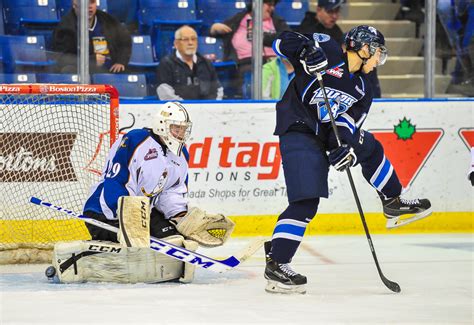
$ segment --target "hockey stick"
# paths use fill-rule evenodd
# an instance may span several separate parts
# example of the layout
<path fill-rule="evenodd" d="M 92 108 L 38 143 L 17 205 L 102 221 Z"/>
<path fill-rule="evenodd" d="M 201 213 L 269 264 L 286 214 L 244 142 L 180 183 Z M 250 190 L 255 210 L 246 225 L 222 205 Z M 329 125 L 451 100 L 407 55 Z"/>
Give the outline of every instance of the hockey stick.
<path fill-rule="evenodd" d="M 248 245 L 238 253 L 223 260 L 217 260 L 172 244 L 160 239 L 154 237 L 150 237 L 150 247 L 151 249 L 175 259 L 187 263 L 217 272 L 222 272 L 233 269 L 252 255 L 262 246 L 264 239 L 257 239 Z M 66 214 L 72 217 L 80 219 L 85 222 L 110 231 L 116 233 L 120 230 L 118 228 L 103 222 L 85 216 L 64 208 L 45 201 L 35 197 L 31 197 L 30 202 L 34 204 L 52 209 Z"/>
<path fill-rule="evenodd" d="M 383 274 L 378 261 L 375 250 L 365 218 L 358 195 L 355 187 L 350 168 L 346 168 L 347 176 L 348 174 L 349 181 L 356 203 L 359 213 L 365 232 L 380 278 L 387 288 L 394 292 L 400 292 L 401 290 L 400 286 L 395 282 L 388 280 Z M 336 123 L 328 100 L 321 73 L 315 73 L 322 91 L 326 107 L 330 120 L 331 126 L 334 131 L 338 146 L 341 146 L 342 144 L 338 131 Z"/>

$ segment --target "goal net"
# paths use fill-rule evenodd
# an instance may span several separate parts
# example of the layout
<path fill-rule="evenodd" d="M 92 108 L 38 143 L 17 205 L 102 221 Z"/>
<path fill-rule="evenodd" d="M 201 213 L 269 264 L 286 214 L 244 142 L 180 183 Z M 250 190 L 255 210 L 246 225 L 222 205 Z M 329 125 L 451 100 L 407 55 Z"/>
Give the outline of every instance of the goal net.
<path fill-rule="evenodd" d="M 98 181 L 109 148 L 118 136 L 118 93 L 113 87 L 100 85 L 60 85 L 46 84 L 24 85 L 0 85 L 0 259 L 0 263 L 44 262 L 50 260 L 50 252 L 55 242 L 85 239 L 90 239 L 84 223 L 57 212 L 30 204 L 29 199 L 34 196 L 75 211 L 81 212 L 92 185 Z"/>

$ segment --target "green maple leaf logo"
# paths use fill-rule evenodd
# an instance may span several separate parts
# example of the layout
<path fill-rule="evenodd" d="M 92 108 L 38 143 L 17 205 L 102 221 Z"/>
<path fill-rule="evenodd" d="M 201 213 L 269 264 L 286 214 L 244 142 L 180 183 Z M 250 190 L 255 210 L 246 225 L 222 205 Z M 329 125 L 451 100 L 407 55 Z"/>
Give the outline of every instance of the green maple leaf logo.
<path fill-rule="evenodd" d="M 411 124 L 410 120 L 406 119 L 404 116 L 403 120 L 399 120 L 399 124 L 394 126 L 394 133 L 397 135 L 398 139 L 404 140 L 405 141 L 409 139 L 412 139 L 413 134 L 416 132 L 416 126 L 412 124 Z"/>

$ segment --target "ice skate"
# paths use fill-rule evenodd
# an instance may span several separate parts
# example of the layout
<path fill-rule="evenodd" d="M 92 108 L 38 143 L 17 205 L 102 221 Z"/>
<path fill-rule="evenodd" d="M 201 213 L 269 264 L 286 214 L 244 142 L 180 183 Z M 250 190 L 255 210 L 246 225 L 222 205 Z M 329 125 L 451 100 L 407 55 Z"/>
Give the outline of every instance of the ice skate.
<path fill-rule="evenodd" d="M 382 195 L 381 198 L 383 205 L 383 211 L 387 221 L 386 227 L 389 229 L 393 228 L 397 228 L 429 216 L 432 212 L 430 200 L 426 199 L 415 199 L 409 200 L 399 196 L 394 198 L 385 199 Z"/>
<path fill-rule="evenodd" d="M 274 261 L 269 254 L 271 246 L 271 241 L 265 242 L 266 266 L 264 276 L 268 282 L 265 291 L 272 293 L 294 294 L 293 293 L 305 294 L 306 290 L 305 286 L 307 282 L 306 277 L 293 271 L 289 265 L 290 264 L 281 264 Z"/>

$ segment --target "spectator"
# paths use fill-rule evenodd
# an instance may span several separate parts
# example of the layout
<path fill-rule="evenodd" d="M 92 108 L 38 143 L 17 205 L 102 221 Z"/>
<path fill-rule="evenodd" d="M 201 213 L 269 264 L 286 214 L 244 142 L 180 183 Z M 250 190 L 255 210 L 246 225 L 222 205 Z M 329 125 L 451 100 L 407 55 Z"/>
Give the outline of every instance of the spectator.
<path fill-rule="evenodd" d="M 319 0 L 318 5 L 316 9 L 316 13 L 310 11 L 306 12 L 305 16 L 300 25 L 297 31 L 304 34 L 319 33 L 323 33 L 329 35 L 340 44 L 342 45 L 344 41 L 343 37 L 343 33 L 341 29 L 337 24 L 337 21 L 340 17 L 340 8 L 343 1 L 341 0 Z"/>
<path fill-rule="evenodd" d="M 106 72 L 119 73 L 125 70 L 131 55 L 131 36 L 125 27 L 123 27 L 117 19 L 101 10 L 97 10 L 97 5 L 96 0 L 89 0 L 89 5 L 88 9 L 89 17 L 89 39 L 90 69 L 91 73 Z M 58 53 L 58 64 L 60 72 L 65 73 L 77 73 L 77 60 L 78 20 L 77 18 L 79 13 L 78 0 L 72 0 L 73 9 L 63 17 L 53 34 L 53 50 Z"/>
<path fill-rule="evenodd" d="M 287 88 L 289 83 L 294 76 L 294 68 L 290 62 L 285 58 L 278 57 L 271 60 L 263 65 L 263 99 L 273 99 L 280 100 Z"/>
<path fill-rule="evenodd" d="M 252 5 L 247 3 L 247 8 L 224 21 L 224 23 L 216 23 L 211 26 L 210 34 L 215 37 L 219 37 L 223 38 L 224 46 L 224 60 L 231 60 L 236 62 L 238 66 L 239 75 L 235 85 L 237 92 L 240 93 L 243 84 L 244 74 L 249 73 L 252 68 L 251 60 L 252 54 Z M 290 29 L 284 19 L 274 14 L 274 11 L 277 1 L 273 0 L 264 0 L 262 16 L 263 20 L 263 63 L 266 63 L 267 59 L 275 57 L 276 55 L 272 48 L 272 43 L 276 38 L 278 33 Z"/>
<path fill-rule="evenodd" d="M 196 32 L 192 27 L 185 25 L 176 30 L 174 43 L 175 51 L 171 54 L 162 58 L 157 69 L 157 93 L 160 100 L 206 99 L 214 99 L 221 100 L 223 97 L 223 88 L 218 79 L 216 70 L 210 61 L 197 52 L 198 44 L 198 37 Z"/>

